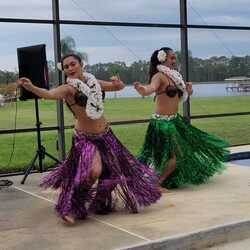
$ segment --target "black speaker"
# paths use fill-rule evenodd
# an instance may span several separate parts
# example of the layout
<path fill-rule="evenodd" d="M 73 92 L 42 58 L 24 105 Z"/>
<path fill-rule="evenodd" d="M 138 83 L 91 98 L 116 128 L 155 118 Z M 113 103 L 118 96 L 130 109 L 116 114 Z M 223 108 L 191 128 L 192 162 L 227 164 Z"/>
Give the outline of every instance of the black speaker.
<path fill-rule="evenodd" d="M 35 86 L 42 88 L 49 89 L 48 73 L 48 69 L 46 57 L 46 47 L 45 43 L 40 45 L 31 46 L 27 47 L 17 48 L 18 65 L 19 71 L 19 77 L 25 77 L 30 79 Z M 19 100 L 25 100 L 29 99 L 38 98 L 36 95 L 25 89 L 21 87 Z"/>

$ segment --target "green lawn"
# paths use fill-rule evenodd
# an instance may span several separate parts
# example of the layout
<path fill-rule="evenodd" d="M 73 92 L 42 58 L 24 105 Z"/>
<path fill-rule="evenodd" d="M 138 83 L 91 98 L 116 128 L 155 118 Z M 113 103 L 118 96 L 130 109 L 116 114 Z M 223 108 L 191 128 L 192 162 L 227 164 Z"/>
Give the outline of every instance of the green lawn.
<path fill-rule="evenodd" d="M 36 147 L 36 133 L 24 133 L 22 134 L 16 134 L 15 141 L 15 152 L 11 163 L 7 166 L 11 154 L 14 135 L 0 135 L 0 172 L 7 171 L 11 171 L 24 169 L 32 157 Z M 235 117 L 215 118 L 193 120 L 192 124 L 205 131 L 213 133 L 228 140 L 232 144 L 250 143 L 250 116 L 239 116 Z M 138 119 L 144 119 L 149 117 L 153 109 L 153 102 L 152 98 L 123 98 L 119 99 L 107 99 L 105 102 L 105 112 L 107 117 L 110 121 Z M 191 115 L 220 113 L 239 112 L 250 111 L 250 97 L 244 96 L 239 97 L 209 98 L 193 98 L 191 101 Z M 140 147 L 143 142 L 143 138 L 145 134 L 147 124 L 137 124 L 133 125 L 125 125 L 113 126 L 113 130 L 120 139 L 134 154 L 138 153 Z M 34 100 L 23 102 L 18 102 L 17 107 L 17 128 L 21 128 L 34 127 L 35 121 Z M 56 106 L 54 101 L 44 101 L 39 101 L 40 113 L 40 118 L 42 122 L 42 126 L 51 126 L 56 125 Z M 15 104 L 10 104 L 8 107 L 0 108 L 0 129 L 9 129 L 14 128 Z M 56 146 L 57 134 L 55 130 L 50 132 L 42 132 L 43 143 L 49 153 L 57 157 Z M 65 124 L 70 125 L 73 123 L 73 118 L 70 112 L 65 107 Z M 71 130 L 66 130 L 66 146 L 68 151 L 71 143 Z M 52 161 L 46 159 L 46 165 L 52 164 Z"/>

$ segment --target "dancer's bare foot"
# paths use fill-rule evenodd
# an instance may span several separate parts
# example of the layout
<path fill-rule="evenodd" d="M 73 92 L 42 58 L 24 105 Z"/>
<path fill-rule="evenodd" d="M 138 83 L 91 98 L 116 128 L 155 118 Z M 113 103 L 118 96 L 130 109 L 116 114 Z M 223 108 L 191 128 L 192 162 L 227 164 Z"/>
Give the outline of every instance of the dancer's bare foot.
<path fill-rule="evenodd" d="M 75 220 L 73 216 L 70 214 L 66 215 L 63 217 L 63 219 L 66 223 L 71 225 L 75 224 Z"/>
<path fill-rule="evenodd" d="M 161 193 L 171 193 L 169 189 L 165 188 L 164 188 L 160 185 L 162 184 L 161 180 L 158 184 L 158 187 Z"/>
<path fill-rule="evenodd" d="M 170 193 L 172 192 L 168 189 L 164 188 L 160 186 L 159 185 L 160 192 L 163 193 Z"/>

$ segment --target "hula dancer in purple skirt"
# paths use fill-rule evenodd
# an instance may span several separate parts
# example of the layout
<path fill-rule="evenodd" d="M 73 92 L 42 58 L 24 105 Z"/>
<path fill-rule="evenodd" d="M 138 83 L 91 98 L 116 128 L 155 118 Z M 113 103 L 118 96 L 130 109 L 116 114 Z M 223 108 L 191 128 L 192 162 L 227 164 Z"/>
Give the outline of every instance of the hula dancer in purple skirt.
<path fill-rule="evenodd" d="M 161 195 L 157 186 L 158 178 L 152 170 L 140 162 L 127 150 L 113 133 L 106 120 L 103 114 L 103 104 L 102 91 L 116 91 L 124 88 L 123 82 L 117 77 L 112 77 L 110 82 L 101 80 L 96 80 L 94 76 L 82 70 L 83 64 L 80 58 L 76 55 L 72 54 L 63 57 L 61 65 L 64 72 L 67 78 L 67 83 L 51 90 L 47 90 L 34 86 L 30 80 L 26 78 L 20 78 L 16 83 L 40 97 L 47 99 L 64 99 L 67 105 L 72 112 L 75 118 L 75 127 L 73 133 L 71 149 L 66 159 L 57 165 L 52 172 L 42 179 L 41 186 L 47 188 L 61 189 L 56 208 L 58 214 L 67 222 L 73 224 L 76 219 L 82 219 L 86 217 L 89 212 L 105 214 L 111 212 L 114 205 L 114 200 L 112 197 L 112 191 L 115 191 L 121 198 L 126 208 L 132 212 L 137 214 L 139 206 L 147 206 L 157 201 Z"/>

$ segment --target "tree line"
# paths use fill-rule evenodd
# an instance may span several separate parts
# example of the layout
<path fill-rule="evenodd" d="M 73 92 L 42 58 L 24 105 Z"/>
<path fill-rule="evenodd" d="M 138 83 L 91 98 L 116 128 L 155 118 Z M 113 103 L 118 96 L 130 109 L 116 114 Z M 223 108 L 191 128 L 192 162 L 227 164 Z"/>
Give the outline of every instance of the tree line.
<path fill-rule="evenodd" d="M 196 82 L 201 82 L 222 81 L 226 78 L 237 76 L 250 76 L 250 56 L 248 55 L 244 57 L 239 57 L 233 56 L 230 58 L 223 56 L 218 57 L 214 56 L 207 59 L 203 59 L 190 56 L 189 59 L 189 77 L 191 81 Z M 91 73 L 95 75 L 98 79 L 109 79 L 112 75 L 119 74 L 120 78 L 127 84 L 131 84 L 133 81 L 138 80 L 144 83 L 148 82 L 149 61 L 138 61 L 128 65 L 124 62 L 117 62 L 107 63 L 99 63 L 91 65 L 87 65 L 86 70 Z M 7 71 L 5 70 L 0 70 L 0 83 L 7 84 L 15 81 L 18 77 L 18 72 Z M 54 63 L 51 61 L 48 62 L 49 76 L 50 82 L 54 82 L 54 76 L 55 70 Z"/>
<path fill-rule="evenodd" d="M 223 56 L 215 56 L 204 59 L 196 57 L 193 57 L 190 50 L 188 54 L 189 64 L 189 79 L 193 82 L 201 82 L 222 81 L 226 78 L 237 76 L 250 76 L 250 55 L 240 57 L 238 56 L 227 57 Z M 119 61 L 110 63 L 99 63 L 91 65 L 87 65 L 86 70 L 96 76 L 96 78 L 101 79 L 108 80 L 112 75 L 119 74 L 120 78 L 127 84 L 132 84 L 132 82 L 136 80 L 144 83 L 148 82 L 149 61 L 143 60 L 139 60 L 129 65 L 124 62 Z M 88 57 L 87 53 L 78 50 L 74 38 L 67 36 L 61 40 L 61 56 L 71 53 L 77 54 L 86 62 L 88 62 Z M 0 84 L 7 84 L 15 81 L 18 77 L 18 72 L 13 72 L 4 70 L 0 70 Z M 55 83 L 55 65 L 53 61 L 48 61 L 49 80 L 51 84 Z M 177 60 L 177 64 L 180 64 L 181 56 L 180 52 L 176 50 Z"/>

